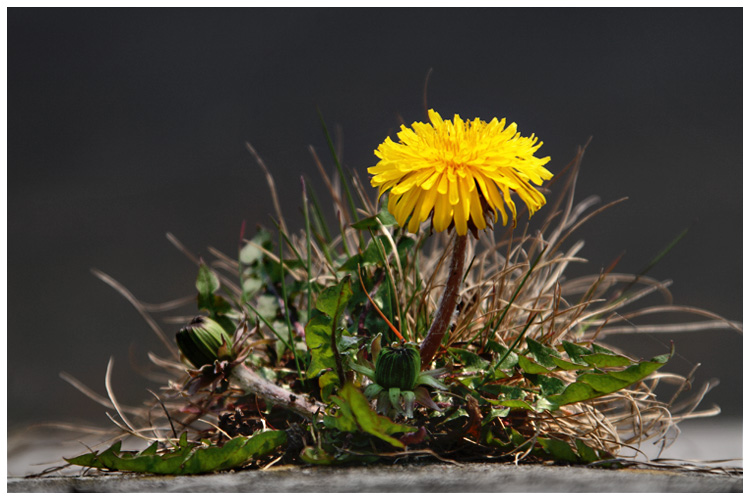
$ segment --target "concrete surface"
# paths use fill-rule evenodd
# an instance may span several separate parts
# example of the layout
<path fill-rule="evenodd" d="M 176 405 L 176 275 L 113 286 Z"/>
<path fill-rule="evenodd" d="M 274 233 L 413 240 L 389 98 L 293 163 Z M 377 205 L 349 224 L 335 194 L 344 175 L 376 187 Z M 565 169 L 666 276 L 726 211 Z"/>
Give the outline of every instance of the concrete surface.
<path fill-rule="evenodd" d="M 33 479 L 10 478 L 7 492 L 252 492 L 256 493 L 379 492 L 598 492 L 699 492 L 703 493 L 742 492 L 742 476 L 645 470 L 608 470 L 538 465 L 522 466 L 503 464 L 429 464 L 338 468 L 324 467 L 295 467 L 187 477 L 162 477 L 127 475 L 107 475 L 96 477 L 52 477 Z"/>

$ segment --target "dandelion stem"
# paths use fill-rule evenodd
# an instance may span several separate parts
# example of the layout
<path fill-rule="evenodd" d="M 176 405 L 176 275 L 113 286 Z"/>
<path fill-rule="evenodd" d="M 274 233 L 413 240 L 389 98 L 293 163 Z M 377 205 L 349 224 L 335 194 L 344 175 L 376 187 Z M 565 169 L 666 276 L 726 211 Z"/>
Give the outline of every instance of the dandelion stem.
<path fill-rule="evenodd" d="M 462 280 L 467 244 L 467 235 L 456 235 L 451 256 L 448 279 L 432 324 L 420 347 L 420 354 L 422 362 L 422 369 L 427 369 L 436 355 L 449 324 L 458 300 L 458 291 Z"/>

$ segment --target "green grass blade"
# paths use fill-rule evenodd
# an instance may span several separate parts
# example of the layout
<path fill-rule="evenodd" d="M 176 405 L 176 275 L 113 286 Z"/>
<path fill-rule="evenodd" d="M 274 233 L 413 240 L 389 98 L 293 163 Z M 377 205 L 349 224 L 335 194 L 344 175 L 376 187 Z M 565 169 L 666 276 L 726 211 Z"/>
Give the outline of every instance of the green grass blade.
<path fill-rule="evenodd" d="M 296 351 L 295 332 L 291 324 L 289 308 L 288 295 L 287 296 L 283 260 L 283 238 L 287 238 L 285 233 L 279 228 L 279 257 L 281 265 L 280 265 L 282 297 L 284 304 L 284 316 L 289 334 L 289 342 L 291 345 L 291 351 L 293 355 L 298 374 L 299 380 L 304 381 L 303 374 L 299 362 L 299 358 Z M 297 253 L 299 260 L 302 261 L 301 257 Z"/>
<path fill-rule="evenodd" d="M 351 191 L 348 180 L 341 165 L 335 150 L 335 147 L 331 138 L 320 109 L 317 110 L 326 139 L 328 147 L 336 165 L 349 206 L 351 213 L 351 222 L 355 224 L 358 220 L 357 211 Z M 364 240 L 360 231 L 359 233 L 360 247 L 364 250 Z"/>

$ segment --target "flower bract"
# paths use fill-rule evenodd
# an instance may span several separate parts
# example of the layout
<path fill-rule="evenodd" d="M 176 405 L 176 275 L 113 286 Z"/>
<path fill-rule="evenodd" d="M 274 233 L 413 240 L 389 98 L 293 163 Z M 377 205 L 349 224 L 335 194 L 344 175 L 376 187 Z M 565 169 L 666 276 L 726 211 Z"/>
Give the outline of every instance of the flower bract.
<path fill-rule="evenodd" d="M 518 214 L 510 191 L 515 192 L 527 206 L 530 216 L 547 202 L 544 195 L 534 187 L 553 177 L 544 166 L 550 158 L 538 158 L 533 156 L 542 144 L 534 135 L 522 138 L 515 123 L 507 125 L 505 119 L 486 122 L 478 118 L 464 121 L 456 114 L 453 120 L 443 120 L 437 112 L 429 110 L 430 123 L 415 122 L 410 127 L 402 126 L 398 136 L 398 143 L 387 137 L 374 153 L 381 160 L 367 171 L 372 175 L 371 184 L 379 189 L 379 197 L 389 191 L 388 209 L 401 226 L 406 226 L 410 232 L 417 232 L 421 223 L 430 219 L 435 230 L 439 232 L 453 226 L 459 235 L 466 235 L 468 230 L 481 230 L 498 221 L 498 211 L 504 225 L 511 219 L 514 225 Z"/>

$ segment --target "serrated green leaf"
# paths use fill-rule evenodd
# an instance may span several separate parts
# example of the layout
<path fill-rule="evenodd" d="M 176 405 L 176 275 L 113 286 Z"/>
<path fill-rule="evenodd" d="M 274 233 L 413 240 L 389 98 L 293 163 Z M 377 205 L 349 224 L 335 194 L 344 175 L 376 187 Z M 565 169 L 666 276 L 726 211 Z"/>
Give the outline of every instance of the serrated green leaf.
<path fill-rule="evenodd" d="M 555 377 L 549 377 L 540 374 L 535 376 L 534 383 L 539 387 L 541 395 L 546 397 L 547 396 L 561 393 L 565 389 L 566 385 L 563 381 Z"/>
<path fill-rule="evenodd" d="M 537 440 L 542 446 L 543 450 L 557 460 L 570 463 L 578 463 L 580 460 L 569 444 L 567 442 L 551 438 L 538 437 Z"/>
<path fill-rule="evenodd" d="M 544 374 L 552 372 L 547 368 L 531 360 L 525 356 L 518 356 L 518 364 L 522 371 L 527 374 Z"/>
<path fill-rule="evenodd" d="M 503 395 L 505 399 L 523 399 L 524 391 L 518 387 L 501 385 L 497 384 L 481 386 L 478 390 L 492 394 L 496 396 Z"/>
<path fill-rule="evenodd" d="M 599 460 L 599 456 L 597 454 L 595 450 L 588 446 L 582 441 L 580 439 L 576 439 L 576 450 L 581 459 L 585 463 L 590 463 Z"/>
<path fill-rule="evenodd" d="M 580 364 L 584 364 L 581 355 L 592 354 L 592 351 L 576 344 L 567 341 L 563 341 L 562 344 L 564 349 L 573 363 Z"/>
<path fill-rule="evenodd" d="M 336 364 L 331 342 L 332 319 L 324 315 L 317 313 L 310 319 L 305 327 L 305 341 L 311 356 L 310 364 L 307 371 L 308 378 L 315 378 L 322 372 L 327 369 L 336 369 Z"/>
<path fill-rule="evenodd" d="M 187 443 L 186 434 L 181 435 L 180 441 L 172 451 L 161 454 L 156 454 L 156 443 L 140 453 L 121 452 L 121 442 L 116 443 L 100 454 L 90 453 L 65 460 L 72 464 L 109 470 L 173 475 L 200 474 L 239 467 L 251 460 L 268 454 L 280 446 L 284 445 L 287 439 L 285 431 L 268 431 L 249 437 L 239 436 L 229 441 L 222 446 L 209 446 L 205 447 Z"/>
<path fill-rule="evenodd" d="M 487 346 L 490 351 L 494 352 L 498 355 L 497 358 L 502 359 L 505 355 L 505 358 L 501 364 L 497 368 L 498 371 L 505 370 L 509 370 L 518 364 L 518 355 L 514 352 L 508 353 L 508 348 L 499 344 L 494 341 L 488 341 Z"/>
<path fill-rule="evenodd" d="M 447 352 L 459 359 L 465 370 L 483 370 L 487 368 L 491 362 L 470 351 L 458 348 L 449 348 Z"/>
<path fill-rule="evenodd" d="M 311 357 L 307 372 L 308 378 L 314 378 L 327 369 L 336 369 L 337 365 L 332 341 L 335 340 L 337 349 L 340 338 L 337 332 L 341 315 L 352 294 L 349 277 L 348 276 L 339 283 L 323 290 L 318 297 L 315 304 L 318 311 L 308 322 L 305 328 L 306 335 L 305 340 Z M 330 383 L 330 376 L 324 382 Z"/>
<path fill-rule="evenodd" d="M 346 305 L 352 295 L 352 291 L 350 283 L 350 278 L 348 275 L 337 284 L 323 290 L 318 297 L 315 305 L 317 309 L 331 318 L 337 318 Z"/>
<path fill-rule="evenodd" d="M 509 408 L 521 408 L 530 411 L 535 412 L 534 408 L 528 403 L 522 400 L 512 400 L 508 399 L 499 401 L 499 404 L 505 406 Z"/>
<path fill-rule="evenodd" d="M 484 426 L 490 423 L 496 418 L 503 418 L 507 416 L 510 412 L 510 407 L 505 407 L 503 408 L 493 408 L 487 413 L 482 421 L 481 425 Z"/>
<path fill-rule="evenodd" d="M 632 360 L 624 356 L 613 354 L 595 353 L 597 354 L 582 355 L 581 358 L 587 364 L 596 368 L 609 368 L 630 366 L 633 362 Z"/>
<path fill-rule="evenodd" d="M 536 363 L 548 369 L 552 369 L 557 368 L 552 358 L 559 357 L 557 351 L 534 340 L 527 337 L 526 342 L 531 356 Z"/>
<path fill-rule="evenodd" d="M 227 442 L 221 447 L 212 446 L 196 449 L 192 456 L 181 466 L 182 474 L 198 474 L 240 467 L 252 459 L 267 455 L 277 448 L 286 444 L 287 438 L 286 432 L 282 430 L 266 431 L 250 437 L 239 436 Z"/>
<path fill-rule="evenodd" d="M 548 397 L 551 402 L 560 406 L 591 399 L 616 392 L 641 380 L 663 366 L 669 360 L 669 355 L 662 355 L 647 361 L 635 364 L 621 371 L 610 371 L 606 373 L 595 373 L 587 372 L 580 374 L 575 382 L 571 384 L 559 395 L 552 395 Z"/>
<path fill-rule="evenodd" d="M 602 354 L 617 355 L 617 353 L 609 349 L 597 344 L 593 343 L 591 345 L 591 349 L 593 353 L 598 354 Z"/>
<path fill-rule="evenodd" d="M 567 361 L 560 358 L 552 358 L 553 363 L 559 368 L 566 371 L 574 371 L 588 369 L 590 366 L 583 364 L 578 364 Z"/>

